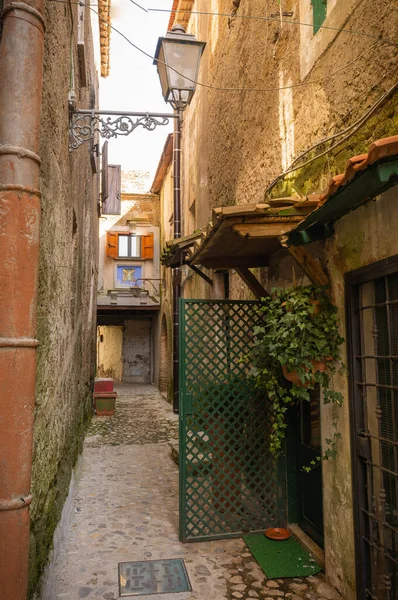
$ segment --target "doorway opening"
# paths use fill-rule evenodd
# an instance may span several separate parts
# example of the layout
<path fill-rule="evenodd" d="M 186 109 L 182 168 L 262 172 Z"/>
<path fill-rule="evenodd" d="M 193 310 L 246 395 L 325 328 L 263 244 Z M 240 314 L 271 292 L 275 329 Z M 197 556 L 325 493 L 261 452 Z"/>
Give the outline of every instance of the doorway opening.
<path fill-rule="evenodd" d="M 307 473 L 302 468 L 308 466 L 322 453 L 321 445 L 322 441 L 321 429 L 320 389 L 318 385 L 310 393 L 310 401 L 302 401 L 299 405 L 292 406 L 287 413 L 288 428 L 286 436 L 287 461 L 288 501 L 288 515 L 290 523 L 296 523 L 319 547 L 324 548 L 322 463 Z"/>
<path fill-rule="evenodd" d="M 160 354 L 159 377 L 159 388 L 162 393 L 167 396 L 170 401 L 171 399 L 171 389 L 168 382 L 171 381 L 172 375 L 172 356 L 171 337 L 169 340 L 169 335 L 166 316 L 163 315 L 161 324 L 160 345 Z M 170 399 L 169 396 L 169 391 L 170 393 Z"/>

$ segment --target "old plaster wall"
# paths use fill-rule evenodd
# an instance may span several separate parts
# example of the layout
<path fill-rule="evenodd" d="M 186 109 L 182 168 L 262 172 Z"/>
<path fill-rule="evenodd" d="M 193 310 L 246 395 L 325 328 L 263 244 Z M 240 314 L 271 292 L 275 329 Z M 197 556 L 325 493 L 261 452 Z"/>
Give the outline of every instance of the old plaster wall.
<path fill-rule="evenodd" d="M 160 214 L 159 196 L 152 194 L 127 194 L 122 194 L 121 207 L 121 215 L 103 215 L 100 220 L 99 245 L 99 266 L 98 291 L 100 296 L 107 296 L 108 291 L 115 289 L 115 267 L 116 263 L 143 266 L 142 277 L 147 278 L 159 279 L 159 236 Z M 128 219 L 136 222 L 136 234 L 142 236 L 152 232 L 154 236 L 154 260 L 111 259 L 106 256 L 106 232 L 110 230 L 127 233 L 129 229 L 127 223 Z M 144 284 L 150 296 L 156 295 L 157 303 L 159 294 L 154 294 L 154 288 L 149 284 Z M 158 292 L 159 292 L 159 282 L 153 282 Z M 123 299 L 119 298 L 117 304 L 123 304 Z"/>
<path fill-rule="evenodd" d="M 95 318 L 97 269 L 96 265 L 98 229 L 96 198 L 96 178 L 92 172 L 87 146 L 70 155 L 68 151 L 68 93 L 73 82 L 79 105 L 83 107 L 94 107 L 97 82 L 93 56 L 90 17 L 88 10 L 86 16 L 86 63 L 88 82 L 87 88 L 81 88 L 77 68 L 76 38 L 72 31 L 77 22 L 77 8 L 55 3 L 46 3 L 45 12 L 46 23 L 43 97 L 41 125 L 41 213 L 38 318 L 37 337 L 39 341 L 38 353 L 32 491 L 31 524 L 30 595 L 35 590 L 52 546 L 53 535 L 68 491 L 72 469 L 81 447 L 85 428 L 91 413 L 91 393 L 95 364 Z M 75 68 L 71 68 L 71 50 Z"/>
<path fill-rule="evenodd" d="M 111 378 L 116 382 L 121 382 L 123 369 L 122 358 L 123 326 L 99 326 L 97 330 L 97 377 L 102 377 Z"/>
<path fill-rule="evenodd" d="M 311 146 L 357 122 L 394 84 L 397 49 L 387 41 L 396 39 L 398 20 L 388 0 L 382 0 L 375 5 L 372 0 L 329 1 L 326 27 L 313 36 L 311 0 L 271 0 L 264 5 L 263 0 L 211 0 L 196 0 L 192 10 L 237 14 L 231 17 L 191 14 L 187 30 L 208 43 L 200 66 L 199 81 L 217 88 L 198 87 L 191 105 L 184 114 L 182 142 L 183 236 L 208 225 L 213 207 L 261 202 L 268 198 L 303 193 L 319 193 L 325 190 L 331 177 L 343 171 L 348 157 L 367 152 L 371 141 L 397 132 L 396 96 L 392 95 L 347 135 L 337 138 L 339 145 L 316 160 L 315 155 L 328 149 L 330 144 L 324 143 L 311 150 Z M 339 461 L 335 467 L 325 466 L 326 561 L 328 577 L 348 600 L 355 597 L 353 531 L 349 461 L 350 445 L 346 433 L 348 414 L 343 407 L 341 423 L 344 435 Z M 335 298 L 338 305 L 342 305 L 341 271 L 349 266 L 341 261 L 337 267 L 330 263 L 332 254 L 342 255 L 337 233 L 335 247 L 327 247 L 332 279 Z M 187 297 L 208 298 L 215 296 L 213 289 L 198 277 L 186 274 L 182 294 Z M 275 276 L 273 281 L 282 285 L 291 285 L 293 261 L 281 253 L 281 277 Z M 237 276 L 230 272 L 230 298 L 251 298 L 250 294 Z M 303 161 L 312 160 L 307 166 L 279 179 L 271 190 L 267 188 L 304 150 Z M 280 10 L 294 13 L 287 20 L 308 24 L 281 23 L 278 17 Z M 277 18 L 270 20 L 240 18 L 254 15 Z M 347 228 L 343 244 L 352 248 Z M 324 427 L 328 429 L 329 417 L 324 410 Z M 366 227 L 369 232 L 374 222 L 370 219 Z M 320 247 L 311 250 L 318 256 Z"/>
<path fill-rule="evenodd" d="M 208 224 L 211 208 L 223 205 L 262 202 L 267 187 L 301 152 L 327 136 L 343 129 L 361 116 L 393 84 L 395 47 L 377 39 L 379 35 L 387 40 L 396 37 L 397 19 L 391 12 L 391 3 L 383 0 L 375 7 L 371 0 L 328 1 L 328 14 L 324 25 L 335 29 L 322 29 L 314 36 L 312 30 L 312 6 L 310 0 L 270 0 L 264 13 L 264 3 L 260 0 L 240 0 L 239 6 L 231 0 L 212 0 L 211 12 L 238 14 L 232 18 L 192 14 L 187 29 L 207 43 L 199 74 L 199 81 L 221 88 L 262 89 L 266 91 L 222 91 L 198 87 L 192 103 L 184 115 L 183 138 L 183 235 Z M 340 146 L 331 160 L 327 155 L 317 167 L 318 177 L 306 176 L 301 184 L 304 192 L 318 192 L 325 188 L 330 177 L 341 171 L 347 159 Z M 369 127 L 368 134 L 356 136 L 355 143 L 349 145 L 349 156 L 365 152 L 374 135 L 383 136 Z M 294 12 L 289 21 L 300 21 L 310 26 L 241 18 L 250 15 L 270 16 L 279 14 L 279 10 Z M 239 297 L 248 295 L 236 277 L 231 276 L 231 293 Z M 192 11 L 209 11 L 208 3 L 204 0 L 196 0 Z M 336 32 L 340 28 L 356 30 L 375 37 Z M 198 282 L 195 292 L 208 295 L 212 292 Z M 305 83 L 305 86 L 281 90 L 276 88 Z M 387 135 L 392 129 L 386 124 Z M 318 83 L 306 85 L 314 80 Z"/>
<path fill-rule="evenodd" d="M 152 379 L 151 356 L 151 320 L 142 318 L 132 320 L 126 320 L 124 324 L 123 333 L 123 348 L 122 352 L 123 368 L 123 382 L 130 383 L 151 383 Z"/>
<path fill-rule="evenodd" d="M 159 358 L 160 363 L 159 367 L 160 387 L 161 392 L 165 394 L 169 402 L 172 402 L 172 391 L 173 387 L 172 376 L 172 274 L 171 270 L 161 265 L 161 277 L 165 283 L 161 298 L 160 325 L 159 338 L 157 342 L 160 349 Z M 163 181 L 160 193 L 160 248 L 163 249 L 167 241 L 173 240 L 173 225 L 172 221 L 173 209 L 173 170 L 171 165 L 168 169 Z"/>
<path fill-rule="evenodd" d="M 339 310 L 342 334 L 346 338 L 344 297 L 344 274 L 350 271 L 388 257 L 398 255 L 398 242 L 396 233 L 398 226 L 398 190 L 395 186 L 376 200 L 358 209 L 340 220 L 336 225 L 336 234 L 325 245 L 325 263 L 330 276 L 333 300 Z M 336 390 L 343 393 L 345 401 L 340 411 L 339 426 L 343 438 L 338 451 L 337 460 L 324 465 L 324 481 L 330 492 L 324 496 L 325 532 L 329 550 L 326 554 L 326 567 L 334 582 L 339 582 L 342 589 L 352 587 L 354 582 L 346 579 L 351 576 L 352 554 L 347 554 L 347 548 L 351 546 L 352 532 L 352 506 L 348 384 L 347 377 L 336 376 L 334 383 Z M 323 434 L 328 437 L 331 432 L 331 422 L 332 416 L 330 407 L 323 407 L 323 417 L 322 422 Z M 343 357 L 347 347 L 343 346 Z M 345 563 L 340 559 L 345 555 Z M 343 522 L 346 528 L 340 527 Z"/>
<path fill-rule="evenodd" d="M 398 254 L 398 242 L 396 234 L 398 223 L 398 188 L 394 187 L 373 201 L 356 210 L 339 220 L 335 226 L 335 235 L 324 243 L 314 243 L 306 246 L 306 250 L 314 257 L 318 258 L 327 270 L 331 283 L 332 299 L 339 311 L 341 334 L 346 340 L 348 333 L 346 329 L 344 274 L 374 262 Z M 353 539 L 353 505 L 351 475 L 351 452 L 348 377 L 336 374 L 332 383 L 335 390 L 341 392 L 344 398 L 343 406 L 338 411 L 338 428 L 342 435 L 336 460 L 323 463 L 325 549 L 326 571 L 333 585 L 344 592 L 345 597 L 352 598 L 355 587 Z M 270 287 L 287 287 L 291 285 L 291 273 L 294 268 L 297 281 L 305 285 L 310 283 L 287 252 L 283 250 L 272 257 L 269 269 Z M 322 437 L 332 437 L 332 407 L 322 405 Z M 346 343 L 342 348 L 343 359 L 347 364 Z"/>

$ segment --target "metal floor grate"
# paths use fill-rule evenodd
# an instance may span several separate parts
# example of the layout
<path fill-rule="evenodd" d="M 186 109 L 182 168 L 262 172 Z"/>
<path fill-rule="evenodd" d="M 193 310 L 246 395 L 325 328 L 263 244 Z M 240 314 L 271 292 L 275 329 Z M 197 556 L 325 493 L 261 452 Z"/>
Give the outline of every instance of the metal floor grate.
<path fill-rule="evenodd" d="M 118 563 L 119 573 L 119 596 L 123 597 L 173 593 L 192 591 L 192 589 L 183 559 L 165 559 L 161 560 L 139 561 Z"/>

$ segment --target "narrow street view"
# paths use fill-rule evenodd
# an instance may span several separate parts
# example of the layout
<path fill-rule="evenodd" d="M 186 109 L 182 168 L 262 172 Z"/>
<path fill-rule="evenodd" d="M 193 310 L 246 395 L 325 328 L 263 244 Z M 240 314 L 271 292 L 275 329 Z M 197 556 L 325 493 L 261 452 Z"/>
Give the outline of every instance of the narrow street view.
<path fill-rule="evenodd" d="M 168 594 L 160 596 L 166 600 L 215 600 L 287 598 L 294 600 L 340 600 L 340 596 L 326 583 L 322 575 L 306 578 L 268 580 L 241 539 L 224 540 L 183 544 L 178 542 L 178 469 L 171 456 L 171 451 L 177 439 L 177 417 L 170 411 L 170 406 L 152 385 L 126 384 L 117 388 L 119 396 L 119 409 L 116 417 L 104 419 L 94 417 L 87 435 L 77 474 L 78 479 L 72 502 L 74 514 L 70 529 L 64 541 L 62 554 L 55 563 L 52 585 L 47 588 L 42 600 L 74 600 L 80 598 L 114 600 L 119 597 L 117 564 L 121 562 L 174 558 L 184 558 L 193 592 Z"/>
<path fill-rule="evenodd" d="M 0 600 L 361 600 L 398 600 L 398 2 L 381 0 L 0 0 L 0 486 Z"/>

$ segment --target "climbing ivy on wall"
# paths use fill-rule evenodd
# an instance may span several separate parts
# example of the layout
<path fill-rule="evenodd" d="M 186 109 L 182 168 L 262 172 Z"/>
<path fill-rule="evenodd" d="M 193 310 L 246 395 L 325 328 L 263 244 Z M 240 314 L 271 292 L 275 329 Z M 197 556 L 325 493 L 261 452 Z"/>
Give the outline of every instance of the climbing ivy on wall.
<path fill-rule="evenodd" d="M 264 316 L 264 324 L 254 328 L 255 341 L 251 351 L 252 370 L 251 375 L 255 380 L 257 386 L 264 390 L 267 401 L 273 403 L 274 421 L 270 447 L 276 455 L 281 451 L 286 429 L 285 414 L 292 402 L 310 401 L 310 391 L 317 385 L 321 386 L 324 404 L 342 405 L 343 395 L 332 389 L 331 377 L 339 367 L 342 368 L 340 347 L 344 340 L 339 334 L 337 309 L 331 302 L 325 289 L 312 286 L 300 287 L 273 290 L 272 296 L 264 299 L 259 310 Z M 322 454 L 303 470 L 309 471 L 322 461 L 336 456 L 337 444 L 342 435 L 337 431 L 337 414 L 334 410 L 331 437 L 326 438 Z"/>

